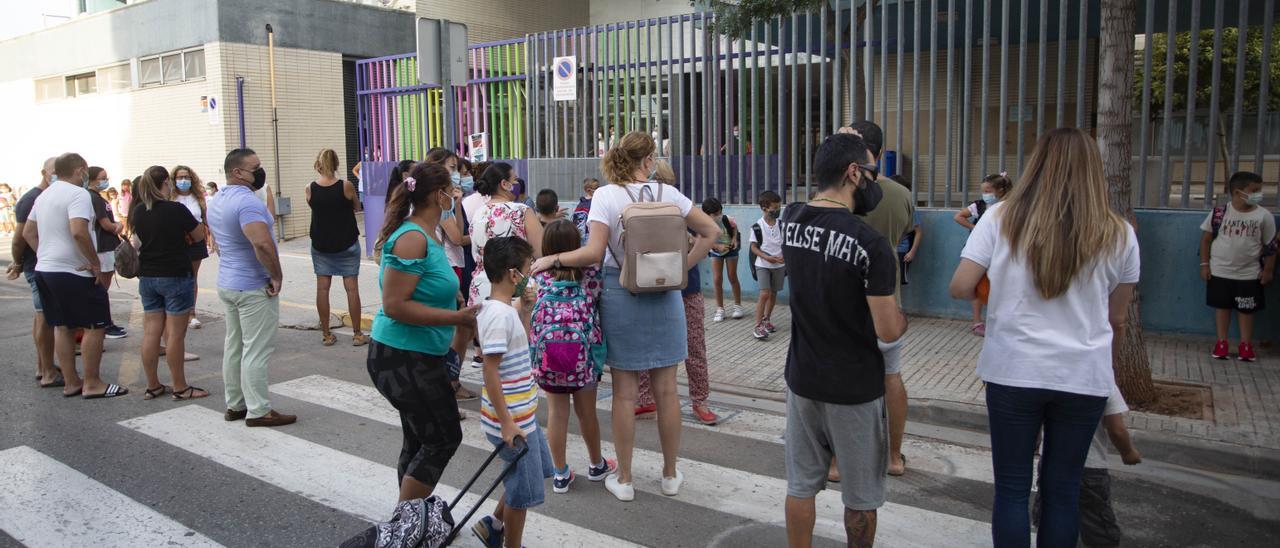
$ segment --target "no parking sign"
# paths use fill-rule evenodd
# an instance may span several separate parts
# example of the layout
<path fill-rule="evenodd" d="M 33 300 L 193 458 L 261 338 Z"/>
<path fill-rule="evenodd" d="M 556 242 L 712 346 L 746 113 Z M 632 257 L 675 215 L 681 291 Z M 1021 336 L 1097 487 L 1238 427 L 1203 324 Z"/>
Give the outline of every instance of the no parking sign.
<path fill-rule="evenodd" d="M 571 101 L 576 100 L 576 57 L 572 56 L 554 57 L 552 66 L 553 70 L 553 97 L 555 101 Z"/>

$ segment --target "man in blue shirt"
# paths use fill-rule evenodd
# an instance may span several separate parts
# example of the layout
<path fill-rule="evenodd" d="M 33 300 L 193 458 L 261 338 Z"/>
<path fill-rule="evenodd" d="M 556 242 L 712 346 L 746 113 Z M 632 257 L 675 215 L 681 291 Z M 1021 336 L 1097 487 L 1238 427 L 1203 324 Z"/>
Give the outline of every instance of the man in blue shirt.
<path fill-rule="evenodd" d="M 209 225 L 219 246 L 218 293 L 226 308 L 226 337 L 224 347 L 223 370 L 227 409 L 224 419 L 231 421 L 246 419 L 247 426 L 281 426 L 296 422 L 297 416 L 281 414 L 272 409 L 268 398 L 267 365 L 274 350 L 274 339 L 279 318 L 279 294 L 282 284 L 282 271 L 272 232 L 274 221 L 266 206 L 253 192 L 266 184 L 266 174 L 256 153 L 250 149 L 235 149 L 228 154 L 224 162 L 226 185 L 209 207 Z"/>

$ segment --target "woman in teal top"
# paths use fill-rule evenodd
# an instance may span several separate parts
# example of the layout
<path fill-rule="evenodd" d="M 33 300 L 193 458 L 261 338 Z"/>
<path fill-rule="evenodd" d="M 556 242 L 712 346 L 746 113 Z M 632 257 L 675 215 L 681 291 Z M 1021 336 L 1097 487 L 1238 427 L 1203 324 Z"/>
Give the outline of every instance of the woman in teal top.
<path fill-rule="evenodd" d="M 475 326 L 476 307 L 456 310 L 459 281 L 435 235 L 443 211 L 453 210 L 452 184 L 449 172 L 439 165 L 421 163 L 414 166 L 404 183 L 393 190 L 375 248 L 380 249 L 382 306 L 375 316 L 366 367 L 376 388 L 400 413 L 403 426 L 403 443 L 398 465 L 401 501 L 429 497 L 462 439 L 460 418 L 445 359 L 456 326 Z"/>

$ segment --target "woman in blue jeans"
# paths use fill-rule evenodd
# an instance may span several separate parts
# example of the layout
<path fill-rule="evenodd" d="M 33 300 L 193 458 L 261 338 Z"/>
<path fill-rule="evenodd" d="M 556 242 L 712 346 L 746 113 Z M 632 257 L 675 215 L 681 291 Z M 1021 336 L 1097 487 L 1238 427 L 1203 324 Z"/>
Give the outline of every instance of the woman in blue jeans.
<path fill-rule="evenodd" d="M 1037 435 L 1043 430 L 1041 490 L 1043 504 L 1036 545 L 1043 547 L 1074 547 L 1077 541 L 1079 484 L 1090 440 L 1098 425 L 1113 382 L 1112 348 L 1121 331 L 1140 271 L 1138 243 L 1132 227 L 1110 208 L 1097 142 L 1079 129 L 1059 128 L 1041 137 L 1022 175 L 1006 201 L 991 208 L 969 238 L 949 289 L 953 298 L 970 300 L 984 274 L 991 282 L 986 336 L 977 371 L 986 384 L 995 487 L 992 523 L 994 545 L 999 548 L 1030 546 L 1030 529 L 1028 505 Z"/>
<path fill-rule="evenodd" d="M 148 385 L 143 399 L 151 400 L 171 392 L 174 400 L 184 400 L 208 397 L 209 391 L 187 384 L 184 371 L 185 335 L 195 302 L 195 280 L 187 248 L 202 243 L 206 237 L 205 227 L 182 203 L 166 200 L 169 172 L 161 166 L 152 166 L 145 171 L 133 188 L 133 201 L 128 219 L 131 233 L 140 241 L 139 256 L 139 295 L 145 315 L 141 358 Z M 157 374 L 162 336 L 166 336 L 166 359 L 171 375 L 172 387 L 162 384 Z"/>

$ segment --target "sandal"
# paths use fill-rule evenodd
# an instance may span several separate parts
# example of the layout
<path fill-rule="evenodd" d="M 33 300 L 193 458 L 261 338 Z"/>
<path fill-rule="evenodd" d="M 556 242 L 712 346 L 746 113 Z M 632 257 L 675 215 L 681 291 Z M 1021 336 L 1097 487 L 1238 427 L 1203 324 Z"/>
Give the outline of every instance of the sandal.
<path fill-rule="evenodd" d="M 369 336 L 359 332 L 358 332 L 353 335 L 352 346 L 363 346 L 369 344 L 370 340 L 371 340 Z"/>
<path fill-rule="evenodd" d="M 207 390 L 189 385 L 187 388 L 181 391 L 175 391 L 172 396 L 173 401 L 182 401 L 207 397 L 210 395 Z M 197 390 L 202 394 L 196 394 Z"/>
<path fill-rule="evenodd" d="M 128 389 L 122 386 L 113 383 L 108 385 L 107 389 L 103 393 L 97 394 L 87 394 L 83 395 L 83 399 L 95 399 L 112 398 L 125 395 L 129 393 Z"/>
<path fill-rule="evenodd" d="M 898 473 L 890 471 L 885 472 L 890 476 L 900 477 L 904 475 L 906 471 L 907 467 L 907 458 L 905 454 L 901 455 L 902 463 L 902 471 Z"/>
<path fill-rule="evenodd" d="M 331 333 L 327 333 L 322 335 L 322 346 L 333 346 L 337 341 L 336 336 Z"/>
<path fill-rule="evenodd" d="M 155 399 L 167 393 L 171 390 L 168 386 L 163 384 L 159 387 L 154 389 L 146 389 L 144 392 L 144 400 L 150 400 Z"/>
<path fill-rule="evenodd" d="M 53 382 L 47 383 L 39 382 L 38 385 L 41 388 L 65 387 L 65 381 L 62 375 L 59 372 L 54 378 Z"/>

